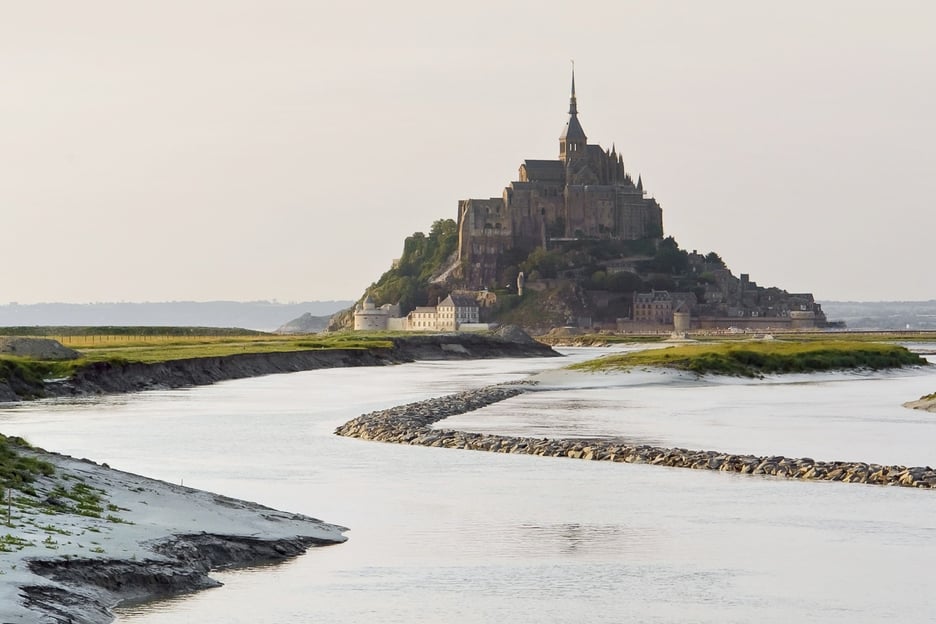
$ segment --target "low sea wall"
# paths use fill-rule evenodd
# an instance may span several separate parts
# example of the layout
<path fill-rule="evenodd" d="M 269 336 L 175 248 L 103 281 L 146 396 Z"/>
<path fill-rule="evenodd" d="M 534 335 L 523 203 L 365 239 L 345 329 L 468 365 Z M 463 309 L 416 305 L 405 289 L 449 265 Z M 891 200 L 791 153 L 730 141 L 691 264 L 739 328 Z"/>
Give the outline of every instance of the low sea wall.
<path fill-rule="evenodd" d="M 811 458 L 790 458 L 782 456 L 761 456 L 627 444 L 618 439 L 554 439 L 519 437 L 436 429 L 430 425 L 448 417 L 468 412 L 516 396 L 532 389 L 533 385 L 520 382 L 491 386 L 369 413 L 349 421 L 336 430 L 337 435 L 391 443 L 592 460 L 634 463 L 781 477 L 794 479 L 834 481 L 925 488 L 936 488 L 936 471 L 930 467 L 913 467 L 842 461 L 817 461 Z"/>

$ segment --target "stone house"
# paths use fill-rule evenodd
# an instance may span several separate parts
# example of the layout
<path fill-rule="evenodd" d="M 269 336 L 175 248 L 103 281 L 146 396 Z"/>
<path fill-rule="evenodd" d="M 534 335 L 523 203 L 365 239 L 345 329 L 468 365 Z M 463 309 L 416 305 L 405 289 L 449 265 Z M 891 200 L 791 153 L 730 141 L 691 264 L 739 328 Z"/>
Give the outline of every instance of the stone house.
<path fill-rule="evenodd" d="M 409 331 L 436 331 L 439 329 L 438 324 L 438 315 L 436 307 L 417 307 L 407 315 L 406 320 L 405 329 Z"/>
<path fill-rule="evenodd" d="M 479 324 L 480 308 L 475 297 L 469 294 L 457 293 L 452 293 L 435 306 L 429 306 L 417 307 L 407 315 L 403 329 L 410 331 L 458 331 L 464 324 Z"/>
<path fill-rule="evenodd" d="M 660 290 L 653 290 L 648 293 L 633 293 L 633 321 L 639 323 L 655 323 L 665 325 L 673 325 L 673 313 L 679 310 L 689 312 L 697 304 L 697 299 L 694 293 L 680 292 L 671 292 Z"/>
<path fill-rule="evenodd" d="M 479 322 L 479 305 L 473 297 L 463 294 L 451 294 L 437 305 L 437 326 L 440 331 L 457 331 L 462 324 L 475 324 Z"/>

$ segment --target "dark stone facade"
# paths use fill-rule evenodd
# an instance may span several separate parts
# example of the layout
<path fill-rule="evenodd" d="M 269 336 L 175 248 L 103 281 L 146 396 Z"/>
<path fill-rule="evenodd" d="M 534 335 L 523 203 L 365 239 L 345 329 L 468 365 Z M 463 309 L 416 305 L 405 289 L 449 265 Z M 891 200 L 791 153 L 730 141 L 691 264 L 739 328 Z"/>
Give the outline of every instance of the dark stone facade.
<path fill-rule="evenodd" d="M 655 199 L 646 197 L 640 177 L 635 183 L 624 167 L 622 157 L 614 148 L 607 150 L 598 145 L 590 145 L 577 117 L 577 105 L 573 75 L 569 119 L 560 137 L 560 152 L 558 160 L 525 160 L 520 166 L 518 179 L 505 188 L 501 197 L 461 200 L 458 207 L 459 257 L 463 267 L 464 285 L 474 288 L 495 286 L 505 252 L 512 250 L 527 253 L 540 246 L 547 247 L 550 240 L 584 238 L 618 240 L 631 240 L 663 237 L 662 209 Z"/>

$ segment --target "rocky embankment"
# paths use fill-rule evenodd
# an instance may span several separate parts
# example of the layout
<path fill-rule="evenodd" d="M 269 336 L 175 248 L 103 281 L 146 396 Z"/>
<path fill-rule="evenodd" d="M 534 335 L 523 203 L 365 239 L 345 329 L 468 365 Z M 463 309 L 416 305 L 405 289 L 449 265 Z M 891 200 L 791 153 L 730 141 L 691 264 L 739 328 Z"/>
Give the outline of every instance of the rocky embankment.
<path fill-rule="evenodd" d="M 207 357 L 173 360 L 155 363 L 139 363 L 95 362 L 81 368 L 70 378 L 56 381 L 34 380 L 11 376 L 6 379 L 0 378 L 0 402 L 33 398 L 128 392 L 155 389 L 166 389 L 210 384 L 222 381 L 274 374 L 340 367 L 389 365 L 424 360 L 458 360 L 515 357 L 547 357 L 560 355 L 548 346 L 528 338 L 478 334 L 440 334 L 394 337 L 392 348 L 352 349 L 331 349 L 283 352 L 247 353 L 218 357 Z"/>
<path fill-rule="evenodd" d="M 465 413 L 518 395 L 532 389 L 533 385 L 520 383 L 492 386 L 369 413 L 348 422 L 335 430 L 338 435 L 391 443 L 592 460 L 634 463 L 781 477 L 796 479 L 834 481 L 925 488 L 936 488 L 936 470 L 930 467 L 912 467 L 839 461 L 817 461 L 810 458 L 791 458 L 780 456 L 761 456 L 627 444 L 615 439 L 554 439 L 519 437 L 434 429 L 432 424 L 454 415 Z"/>

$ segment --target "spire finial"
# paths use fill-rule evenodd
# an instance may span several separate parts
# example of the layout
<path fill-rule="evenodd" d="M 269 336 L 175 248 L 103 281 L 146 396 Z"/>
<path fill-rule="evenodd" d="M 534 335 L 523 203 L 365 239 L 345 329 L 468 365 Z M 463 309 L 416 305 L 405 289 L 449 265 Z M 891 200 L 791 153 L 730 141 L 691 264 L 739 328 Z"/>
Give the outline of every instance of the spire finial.
<path fill-rule="evenodd" d="M 571 89 L 570 106 L 569 115 L 577 115 L 577 105 L 575 89 L 574 68 L 574 59 L 570 60 L 572 66 L 571 75 Z"/>

